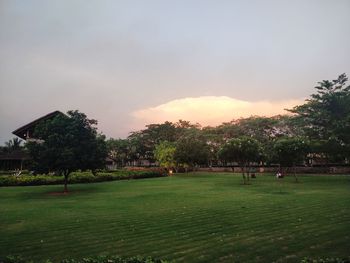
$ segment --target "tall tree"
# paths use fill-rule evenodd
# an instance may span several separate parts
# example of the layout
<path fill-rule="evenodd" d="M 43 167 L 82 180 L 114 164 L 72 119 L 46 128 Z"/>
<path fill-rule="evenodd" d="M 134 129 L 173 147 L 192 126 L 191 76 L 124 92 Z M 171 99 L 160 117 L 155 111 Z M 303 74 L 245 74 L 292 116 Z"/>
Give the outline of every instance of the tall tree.
<path fill-rule="evenodd" d="M 128 137 L 129 142 L 131 146 L 131 155 L 134 161 L 137 161 L 141 159 L 146 159 L 151 161 L 155 161 L 154 152 L 156 145 L 163 141 L 174 142 L 190 131 L 195 131 L 199 130 L 199 126 L 191 123 L 187 121 L 180 120 L 176 123 L 172 123 L 167 121 L 161 124 L 154 124 L 146 125 L 146 129 L 140 130 L 141 131 L 132 132 Z"/>
<path fill-rule="evenodd" d="M 283 136 L 298 136 L 302 134 L 298 126 L 295 125 L 295 119 L 288 115 L 279 115 L 271 117 L 253 116 L 246 118 L 242 118 L 226 123 L 224 123 L 214 128 L 204 130 L 207 134 L 209 132 L 216 140 L 216 145 L 222 146 L 227 141 L 234 138 L 245 136 L 256 139 L 262 146 L 264 158 L 264 160 L 268 162 L 270 158 L 273 141 L 277 138 Z"/>
<path fill-rule="evenodd" d="M 276 140 L 274 144 L 273 151 L 275 156 L 275 160 L 279 163 L 282 168 L 293 167 L 293 171 L 296 183 L 298 182 L 298 178 L 296 174 L 296 165 L 301 163 L 305 160 L 306 156 L 309 151 L 309 145 L 308 141 L 304 138 L 298 137 L 284 137 Z"/>
<path fill-rule="evenodd" d="M 23 150 L 22 142 L 24 142 L 18 138 L 14 138 L 6 142 L 5 143 L 4 151 L 9 153 L 10 152 L 18 151 Z"/>
<path fill-rule="evenodd" d="M 176 169 L 177 165 L 175 159 L 175 154 L 176 148 L 175 143 L 170 142 L 166 141 L 164 141 L 155 146 L 154 155 L 155 157 L 161 167 L 165 167 L 171 174 L 172 169 Z"/>
<path fill-rule="evenodd" d="M 108 151 L 108 155 L 113 161 L 117 163 L 118 166 L 123 167 L 125 166 L 128 161 L 130 161 L 130 144 L 129 140 L 125 139 L 110 139 L 106 141 Z"/>
<path fill-rule="evenodd" d="M 105 159 L 107 156 L 107 150 L 104 136 L 98 135 L 96 126 L 98 121 L 92 119 L 88 119 L 86 115 L 77 111 L 68 111 L 66 115 L 58 115 L 53 119 L 42 122 L 35 128 L 34 137 L 41 140 L 36 142 L 28 142 L 27 147 L 34 162 L 34 169 L 43 172 L 49 172 L 54 171 L 64 175 L 64 191 L 67 192 L 68 178 L 71 172 L 81 169 L 86 170 L 90 169 L 94 171 L 99 168 L 103 168 L 105 164 Z"/>
<path fill-rule="evenodd" d="M 223 145 L 218 154 L 220 159 L 227 162 L 237 162 L 240 167 L 242 171 L 243 183 L 246 184 L 249 179 L 249 173 L 250 167 L 253 162 L 258 162 L 261 156 L 261 146 L 259 142 L 255 139 L 245 136 L 235 138 L 228 141 Z"/>
<path fill-rule="evenodd" d="M 204 164 L 207 166 L 210 153 L 209 147 L 204 137 L 200 135 L 199 131 L 195 130 L 191 130 L 182 136 L 176 143 L 176 149 L 174 154 L 174 158 L 177 163 L 186 167 L 193 167 Z"/>
<path fill-rule="evenodd" d="M 324 154 L 329 160 L 338 159 L 341 153 L 342 158 L 349 158 L 350 150 L 350 85 L 346 84 L 348 79 L 344 73 L 336 79 L 331 81 L 327 80 L 318 83 L 316 87 L 317 93 L 311 95 L 311 98 L 307 100 L 305 104 L 297 106 L 290 110 L 291 112 L 295 113 L 297 119 L 303 128 L 307 136 L 313 141 L 313 145 L 318 145 L 314 150 L 319 151 L 320 154 Z"/>

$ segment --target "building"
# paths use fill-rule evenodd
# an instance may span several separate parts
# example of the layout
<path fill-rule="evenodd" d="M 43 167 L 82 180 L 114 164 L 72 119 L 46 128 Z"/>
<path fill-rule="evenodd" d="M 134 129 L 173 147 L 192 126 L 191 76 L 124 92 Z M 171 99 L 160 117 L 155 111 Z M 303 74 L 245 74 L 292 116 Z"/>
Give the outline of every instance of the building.
<path fill-rule="evenodd" d="M 0 170 L 19 170 L 26 169 L 26 165 L 30 159 L 30 157 L 27 153 L 22 150 L 16 150 L 9 152 L 4 152 L 0 153 Z M 19 128 L 12 132 L 13 134 L 26 141 L 41 141 L 36 138 L 35 139 L 33 135 L 35 129 L 38 124 L 42 122 L 53 118 L 63 113 L 59 111 L 54 111 L 35 120 Z"/>

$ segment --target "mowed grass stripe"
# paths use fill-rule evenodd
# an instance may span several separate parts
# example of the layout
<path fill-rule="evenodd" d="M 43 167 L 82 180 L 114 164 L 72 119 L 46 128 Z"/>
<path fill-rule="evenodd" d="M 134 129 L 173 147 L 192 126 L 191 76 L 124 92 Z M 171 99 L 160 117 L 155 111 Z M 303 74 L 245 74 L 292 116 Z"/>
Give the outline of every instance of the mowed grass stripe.
<path fill-rule="evenodd" d="M 17 252 L 36 259 L 43 259 L 44 254 L 57 260 L 69 256 L 80 257 L 95 254 L 150 255 L 185 262 L 202 262 L 242 260 L 250 260 L 260 262 L 272 261 L 294 253 L 299 258 L 308 253 L 324 254 L 329 246 L 336 244 L 339 248 L 332 249 L 332 254 L 345 255 L 349 247 L 348 237 L 344 234 L 349 227 L 350 210 L 349 203 L 349 177 L 301 177 L 302 183 L 298 184 L 293 183 L 293 178 L 285 178 L 282 185 L 271 176 L 260 176 L 248 186 L 241 185 L 241 177 L 230 174 L 213 174 L 197 173 L 163 178 L 71 186 L 73 193 L 69 196 L 48 196 L 49 191 L 58 191 L 58 186 L 15 188 L 0 189 L 0 196 L 5 202 L 0 205 L 0 220 L 0 256 L 5 255 L 8 251 Z M 276 251 L 275 246 L 284 245 L 284 250 Z"/>

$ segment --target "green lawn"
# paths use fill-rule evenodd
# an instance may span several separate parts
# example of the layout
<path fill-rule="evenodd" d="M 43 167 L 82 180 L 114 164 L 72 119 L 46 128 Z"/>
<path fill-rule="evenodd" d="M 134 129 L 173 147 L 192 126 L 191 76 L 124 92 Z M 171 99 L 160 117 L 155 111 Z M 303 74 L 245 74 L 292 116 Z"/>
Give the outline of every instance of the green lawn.
<path fill-rule="evenodd" d="M 107 254 L 127 256 L 135 255 L 150 256 L 182 262 L 296 262 L 305 256 L 318 257 L 345 257 L 350 255 L 350 176 L 300 176 L 301 183 L 295 184 L 293 178 L 284 178 L 278 182 L 273 176 L 263 175 L 254 180 L 252 185 L 241 185 L 241 176 L 231 174 L 193 173 L 161 178 L 75 185 L 70 186 L 71 194 L 67 196 L 50 195 L 50 192 L 62 191 L 63 186 L 7 187 L 0 188 L 0 256 L 11 254 L 20 254 L 27 258 L 42 260 L 49 258 L 56 260 L 69 257 L 81 258 L 92 255 Z"/>

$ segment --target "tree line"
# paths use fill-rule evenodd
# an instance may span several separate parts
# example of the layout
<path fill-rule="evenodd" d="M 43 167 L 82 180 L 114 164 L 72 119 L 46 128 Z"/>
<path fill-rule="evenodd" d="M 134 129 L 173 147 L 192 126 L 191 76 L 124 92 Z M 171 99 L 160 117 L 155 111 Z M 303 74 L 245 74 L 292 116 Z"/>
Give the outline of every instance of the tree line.
<path fill-rule="evenodd" d="M 350 150 L 350 86 L 346 85 L 348 79 L 344 73 L 334 80 L 324 80 L 315 87 L 316 92 L 302 104 L 288 110 L 290 114 L 271 117 L 252 116 L 248 118 L 243 118 L 224 123 L 216 127 L 201 127 L 200 125 L 181 120 L 175 123 L 169 122 L 147 125 L 145 129 L 131 133 L 126 139 L 107 139 L 107 145 L 111 158 L 120 166 L 141 164 L 144 159 L 152 163 L 156 162 L 165 167 L 175 169 L 204 165 L 205 166 L 237 164 L 246 169 L 254 163 L 277 164 L 284 166 L 293 166 L 314 160 L 321 160 L 326 164 L 334 163 L 343 164 L 348 162 Z"/>
<path fill-rule="evenodd" d="M 334 80 L 325 80 L 318 83 L 313 94 L 304 103 L 289 110 L 290 114 L 270 117 L 253 116 L 230 121 L 215 127 L 205 127 L 182 120 L 175 122 L 168 122 L 147 125 L 145 129 L 133 132 L 125 139 L 107 139 L 97 132 L 97 120 L 88 119 L 84 113 L 73 111 L 57 116 L 53 119 L 45 121 L 36 127 L 33 135 L 41 141 L 26 143 L 25 147 L 32 158 L 32 168 L 43 173 L 57 171 L 67 178 L 72 171 L 89 169 L 93 171 L 103 167 L 107 156 L 121 167 L 128 165 L 142 165 L 144 161 L 155 164 L 177 171 L 199 166 L 223 166 L 238 165 L 242 168 L 244 181 L 248 180 L 252 165 L 271 164 L 278 164 L 284 167 L 293 167 L 319 158 L 327 164 L 333 163 L 347 164 L 350 156 L 350 87 L 347 83 L 348 79 L 344 73 Z M 8 142 L 5 147 L 1 147 L 0 151 L 5 153 L 14 150 L 23 149 L 19 140 L 15 139 Z"/>

